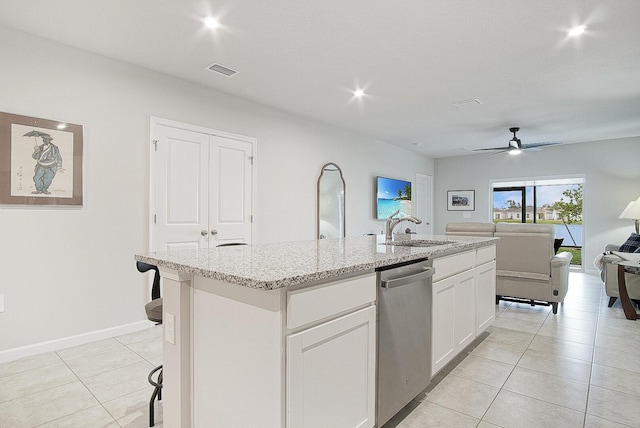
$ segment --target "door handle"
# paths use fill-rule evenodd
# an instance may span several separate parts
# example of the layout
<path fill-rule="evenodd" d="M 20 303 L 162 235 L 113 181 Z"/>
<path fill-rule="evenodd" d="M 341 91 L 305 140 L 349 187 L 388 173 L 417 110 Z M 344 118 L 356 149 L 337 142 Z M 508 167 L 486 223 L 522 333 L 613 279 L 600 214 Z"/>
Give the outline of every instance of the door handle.
<path fill-rule="evenodd" d="M 200 232 L 202 236 L 207 236 L 207 234 L 208 234 L 206 230 L 201 230 L 201 232 Z"/>
<path fill-rule="evenodd" d="M 419 273 L 395 279 L 386 280 L 382 280 L 381 283 L 382 287 L 388 289 L 397 287 L 405 285 L 432 277 L 435 272 L 435 268 L 429 267 L 424 269 L 424 271 Z"/>
<path fill-rule="evenodd" d="M 218 231 L 216 229 L 212 229 L 210 233 L 212 234 L 210 235 L 214 235 L 214 236 L 218 234 Z M 206 232 L 205 233 L 206 235 Z"/>

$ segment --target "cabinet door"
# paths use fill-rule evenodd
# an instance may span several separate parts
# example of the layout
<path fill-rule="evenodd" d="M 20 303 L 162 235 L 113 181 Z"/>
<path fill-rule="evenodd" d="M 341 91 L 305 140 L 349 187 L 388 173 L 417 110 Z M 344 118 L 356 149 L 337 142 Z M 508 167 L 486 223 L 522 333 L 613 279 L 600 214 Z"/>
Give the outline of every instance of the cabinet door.
<path fill-rule="evenodd" d="M 432 342 L 432 376 L 438 372 L 475 338 L 475 325 L 476 321 L 475 310 L 475 277 L 473 269 L 433 283 Z"/>
<path fill-rule="evenodd" d="M 496 263 L 493 261 L 479 266 L 475 269 L 476 273 L 476 336 L 489 327 L 495 319 L 495 305 L 496 283 Z"/>
<path fill-rule="evenodd" d="M 459 274 L 455 276 L 455 301 L 454 305 L 455 319 L 454 331 L 455 351 L 456 356 L 461 351 L 475 339 L 476 323 L 476 316 L 475 312 L 476 302 L 475 277 L 475 273 L 473 270 Z"/>
<path fill-rule="evenodd" d="M 454 356 L 455 348 L 454 334 L 455 316 L 455 291 L 456 277 L 454 276 L 433 283 L 432 296 L 432 376 L 442 369 Z"/>
<path fill-rule="evenodd" d="M 375 423 L 375 394 L 376 312 L 375 305 L 287 337 L 287 374 L 286 385 L 287 407 L 287 427 L 292 428 L 360 427 L 365 428 L 373 427 Z"/>

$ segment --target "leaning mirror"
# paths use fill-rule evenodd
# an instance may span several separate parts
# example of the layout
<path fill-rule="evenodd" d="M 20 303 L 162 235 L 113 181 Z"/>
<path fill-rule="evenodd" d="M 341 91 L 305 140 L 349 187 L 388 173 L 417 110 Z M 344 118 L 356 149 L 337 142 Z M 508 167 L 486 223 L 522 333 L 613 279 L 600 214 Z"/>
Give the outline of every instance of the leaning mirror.
<path fill-rule="evenodd" d="M 345 184 L 341 170 L 335 163 L 327 163 L 322 168 L 321 173 L 318 179 L 317 190 L 317 233 L 318 239 L 345 237 Z"/>

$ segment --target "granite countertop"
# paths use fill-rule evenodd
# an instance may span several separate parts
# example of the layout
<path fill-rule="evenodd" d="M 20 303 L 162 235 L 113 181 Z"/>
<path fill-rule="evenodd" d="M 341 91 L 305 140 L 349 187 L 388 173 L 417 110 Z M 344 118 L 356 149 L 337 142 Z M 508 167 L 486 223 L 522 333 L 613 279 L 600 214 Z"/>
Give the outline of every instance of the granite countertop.
<path fill-rule="evenodd" d="M 495 244 L 498 238 L 460 237 L 450 238 L 438 235 L 394 235 L 395 241 L 418 240 L 449 241 L 445 244 L 429 247 L 413 247 L 384 245 L 384 235 L 331 239 L 250 245 L 219 247 L 203 250 L 178 250 L 163 252 L 136 254 L 135 260 L 165 268 L 261 290 L 271 290 L 306 283 L 334 278 L 347 274 L 372 272 L 377 268 L 420 259 L 433 258 Z"/>

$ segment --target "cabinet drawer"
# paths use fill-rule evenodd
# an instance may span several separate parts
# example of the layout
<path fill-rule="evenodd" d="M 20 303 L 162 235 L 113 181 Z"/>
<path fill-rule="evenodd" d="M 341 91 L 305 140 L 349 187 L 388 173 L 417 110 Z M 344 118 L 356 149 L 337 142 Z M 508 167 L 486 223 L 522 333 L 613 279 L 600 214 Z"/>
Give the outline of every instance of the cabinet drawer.
<path fill-rule="evenodd" d="M 376 297 L 376 277 L 375 273 L 347 279 L 287 292 L 287 328 L 292 329 L 344 312 L 375 301 Z"/>
<path fill-rule="evenodd" d="M 475 266 L 476 258 L 476 252 L 475 251 L 470 251 L 434 259 L 433 266 L 435 269 L 435 273 L 433 277 L 434 282 L 439 280 L 473 268 Z"/>
<path fill-rule="evenodd" d="M 489 262 L 495 260 L 496 256 L 496 248 L 494 244 L 490 246 L 477 249 L 477 257 L 476 266 L 478 266 Z"/>

